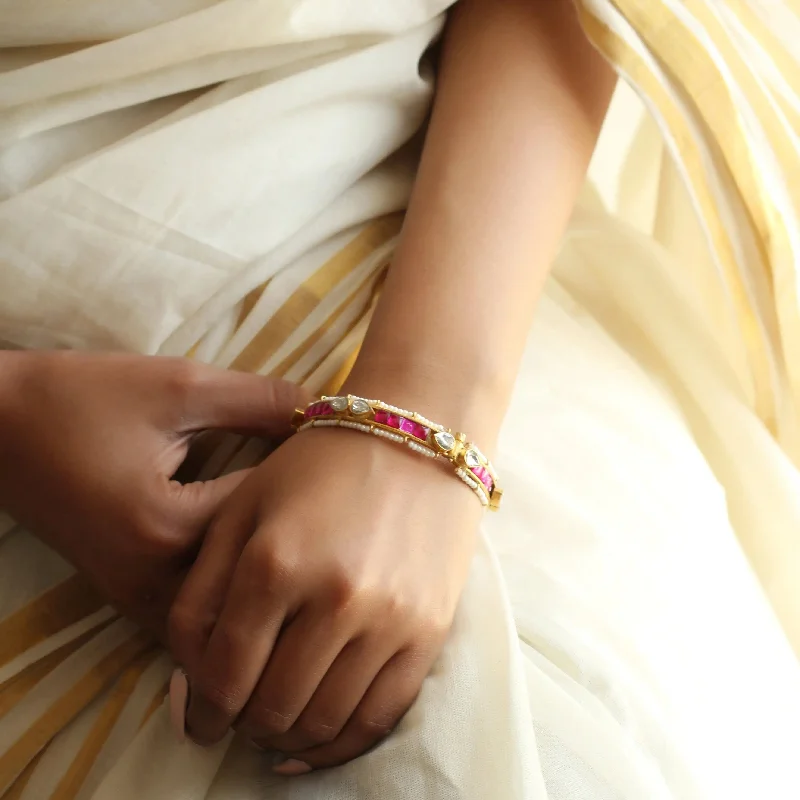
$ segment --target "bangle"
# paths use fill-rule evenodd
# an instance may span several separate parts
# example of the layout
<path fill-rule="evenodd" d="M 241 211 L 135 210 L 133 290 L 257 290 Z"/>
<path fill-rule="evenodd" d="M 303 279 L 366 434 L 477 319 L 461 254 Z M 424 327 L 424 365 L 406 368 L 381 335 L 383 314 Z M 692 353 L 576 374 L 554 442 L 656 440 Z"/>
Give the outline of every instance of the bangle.
<path fill-rule="evenodd" d="M 498 487 L 497 473 L 491 463 L 463 433 L 456 433 L 416 413 L 407 411 L 376 400 L 370 400 L 351 395 L 337 397 L 325 397 L 295 412 L 292 424 L 298 433 L 312 428 L 339 427 L 372 434 L 400 444 L 406 444 L 412 451 L 429 458 L 446 460 L 453 466 L 456 476 L 474 492 L 484 506 L 494 511 L 499 509 L 504 491 Z"/>

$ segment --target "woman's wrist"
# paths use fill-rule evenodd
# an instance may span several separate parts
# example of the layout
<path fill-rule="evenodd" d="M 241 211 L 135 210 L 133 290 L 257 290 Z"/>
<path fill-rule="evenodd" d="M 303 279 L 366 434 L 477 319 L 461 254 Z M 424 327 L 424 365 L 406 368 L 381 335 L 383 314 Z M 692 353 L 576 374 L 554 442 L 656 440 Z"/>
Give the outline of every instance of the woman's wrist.
<path fill-rule="evenodd" d="M 514 381 L 491 369 L 471 371 L 469 367 L 454 360 L 448 364 L 430 359 L 413 361 L 400 355 L 372 357 L 367 351 L 361 353 L 341 392 L 381 400 L 394 405 L 411 409 L 452 429 L 464 432 L 490 454 L 493 450 L 506 409 Z"/>
<path fill-rule="evenodd" d="M 402 446 L 406 446 L 417 454 L 431 459 L 449 462 L 457 477 L 473 491 L 483 507 L 498 510 L 501 504 L 503 493 L 496 470 L 480 445 L 459 428 L 452 430 L 414 409 L 400 407 L 380 399 L 371 392 L 348 392 L 347 396 L 324 397 L 293 416 L 293 425 L 299 434 L 313 429 L 339 427 L 377 436 Z"/>

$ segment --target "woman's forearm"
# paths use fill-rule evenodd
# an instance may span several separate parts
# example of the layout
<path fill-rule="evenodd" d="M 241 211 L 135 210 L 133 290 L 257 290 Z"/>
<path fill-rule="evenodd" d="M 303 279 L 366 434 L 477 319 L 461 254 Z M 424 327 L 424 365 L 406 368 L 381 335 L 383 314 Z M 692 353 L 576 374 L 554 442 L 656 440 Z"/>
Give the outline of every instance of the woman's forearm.
<path fill-rule="evenodd" d="M 579 192 L 614 84 L 613 73 L 582 35 L 570 0 L 462 0 L 451 17 L 445 42 L 437 98 L 402 239 L 368 335 L 348 383 L 348 391 L 385 395 L 390 402 L 403 403 L 492 444 L 506 409 L 536 301 Z"/>

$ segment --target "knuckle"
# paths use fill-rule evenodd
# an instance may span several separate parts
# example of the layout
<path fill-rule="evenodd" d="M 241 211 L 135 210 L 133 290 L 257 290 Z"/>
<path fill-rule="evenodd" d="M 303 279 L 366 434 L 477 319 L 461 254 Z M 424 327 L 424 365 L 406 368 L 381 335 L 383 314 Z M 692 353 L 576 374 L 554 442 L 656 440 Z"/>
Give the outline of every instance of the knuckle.
<path fill-rule="evenodd" d="M 388 715 L 375 716 L 371 715 L 358 715 L 353 719 L 353 724 L 359 736 L 369 740 L 374 740 L 383 738 L 391 733 L 395 725 L 396 720 Z"/>
<path fill-rule="evenodd" d="M 266 738 L 284 735 L 291 729 L 295 718 L 292 714 L 263 707 L 249 713 L 247 728 L 251 733 L 259 738 Z"/>
<path fill-rule="evenodd" d="M 454 616 L 454 612 L 442 610 L 427 614 L 425 627 L 430 637 L 437 641 L 445 639 L 449 634 L 453 624 Z"/>
<path fill-rule="evenodd" d="M 385 614 L 393 619 L 400 620 L 412 621 L 416 618 L 417 613 L 412 604 L 407 601 L 407 599 L 393 593 L 386 595 L 383 599 L 383 609 Z"/>
<path fill-rule="evenodd" d="M 354 604 L 364 596 L 365 590 L 355 576 L 342 569 L 337 571 L 330 579 L 329 594 L 329 601 L 332 607 L 335 611 L 340 612 L 350 609 Z"/>
<path fill-rule="evenodd" d="M 436 641 L 446 636 L 450 628 L 450 621 L 446 617 L 435 614 L 427 613 L 420 613 L 413 617 L 413 626 L 419 637 L 425 640 Z"/>
<path fill-rule="evenodd" d="M 236 716 L 241 708 L 242 704 L 241 692 L 238 687 L 219 683 L 208 683 L 201 685 L 198 691 L 200 695 L 208 706 L 209 706 L 217 713 L 225 717 L 231 718 Z"/>
<path fill-rule="evenodd" d="M 452 622 L 452 616 L 425 608 L 421 608 L 411 605 L 406 605 L 398 614 L 398 619 L 403 621 L 405 628 L 414 639 L 432 644 L 447 638 Z"/>
<path fill-rule="evenodd" d="M 171 642 L 184 642 L 204 635 L 210 624 L 195 608 L 185 603 L 176 602 L 169 611 L 167 620 L 169 637 Z"/>
<path fill-rule="evenodd" d="M 171 390 L 177 399 L 187 399 L 192 396 L 200 380 L 200 370 L 197 364 L 188 359 L 176 359 L 169 364 L 169 370 L 168 383 Z"/>
<path fill-rule="evenodd" d="M 357 571 L 343 566 L 333 570 L 329 578 L 326 600 L 335 613 L 348 612 L 358 608 L 384 611 L 386 590 L 366 578 Z"/>
<path fill-rule="evenodd" d="M 321 719 L 301 720 L 297 726 L 300 734 L 304 739 L 314 745 L 321 745 L 330 743 L 337 737 L 341 729 L 340 727 Z"/>
<path fill-rule="evenodd" d="M 295 554 L 284 548 L 277 547 L 273 541 L 262 543 L 253 542 L 249 554 L 250 567 L 254 574 L 254 578 L 261 581 L 266 577 L 271 583 L 283 586 L 292 582 L 298 567 L 298 560 Z"/>

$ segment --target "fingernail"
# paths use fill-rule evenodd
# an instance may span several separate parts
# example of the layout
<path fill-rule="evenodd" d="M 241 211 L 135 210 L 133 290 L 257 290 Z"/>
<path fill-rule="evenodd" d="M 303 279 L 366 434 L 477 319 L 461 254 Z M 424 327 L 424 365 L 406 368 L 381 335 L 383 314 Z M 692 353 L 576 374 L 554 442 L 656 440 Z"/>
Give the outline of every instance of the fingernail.
<path fill-rule="evenodd" d="M 171 677 L 169 690 L 170 700 L 170 716 L 172 725 L 176 736 L 180 742 L 184 742 L 186 737 L 185 722 L 189 690 L 188 681 L 185 673 L 182 669 L 176 668 Z"/>
<path fill-rule="evenodd" d="M 311 766 L 304 762 L 294 759 L 288 759 L 282 763 L 273 767 L 273 772 L 279 775 L 287 777 L 293 777 L 303 775 L 312 771 Z"/>

